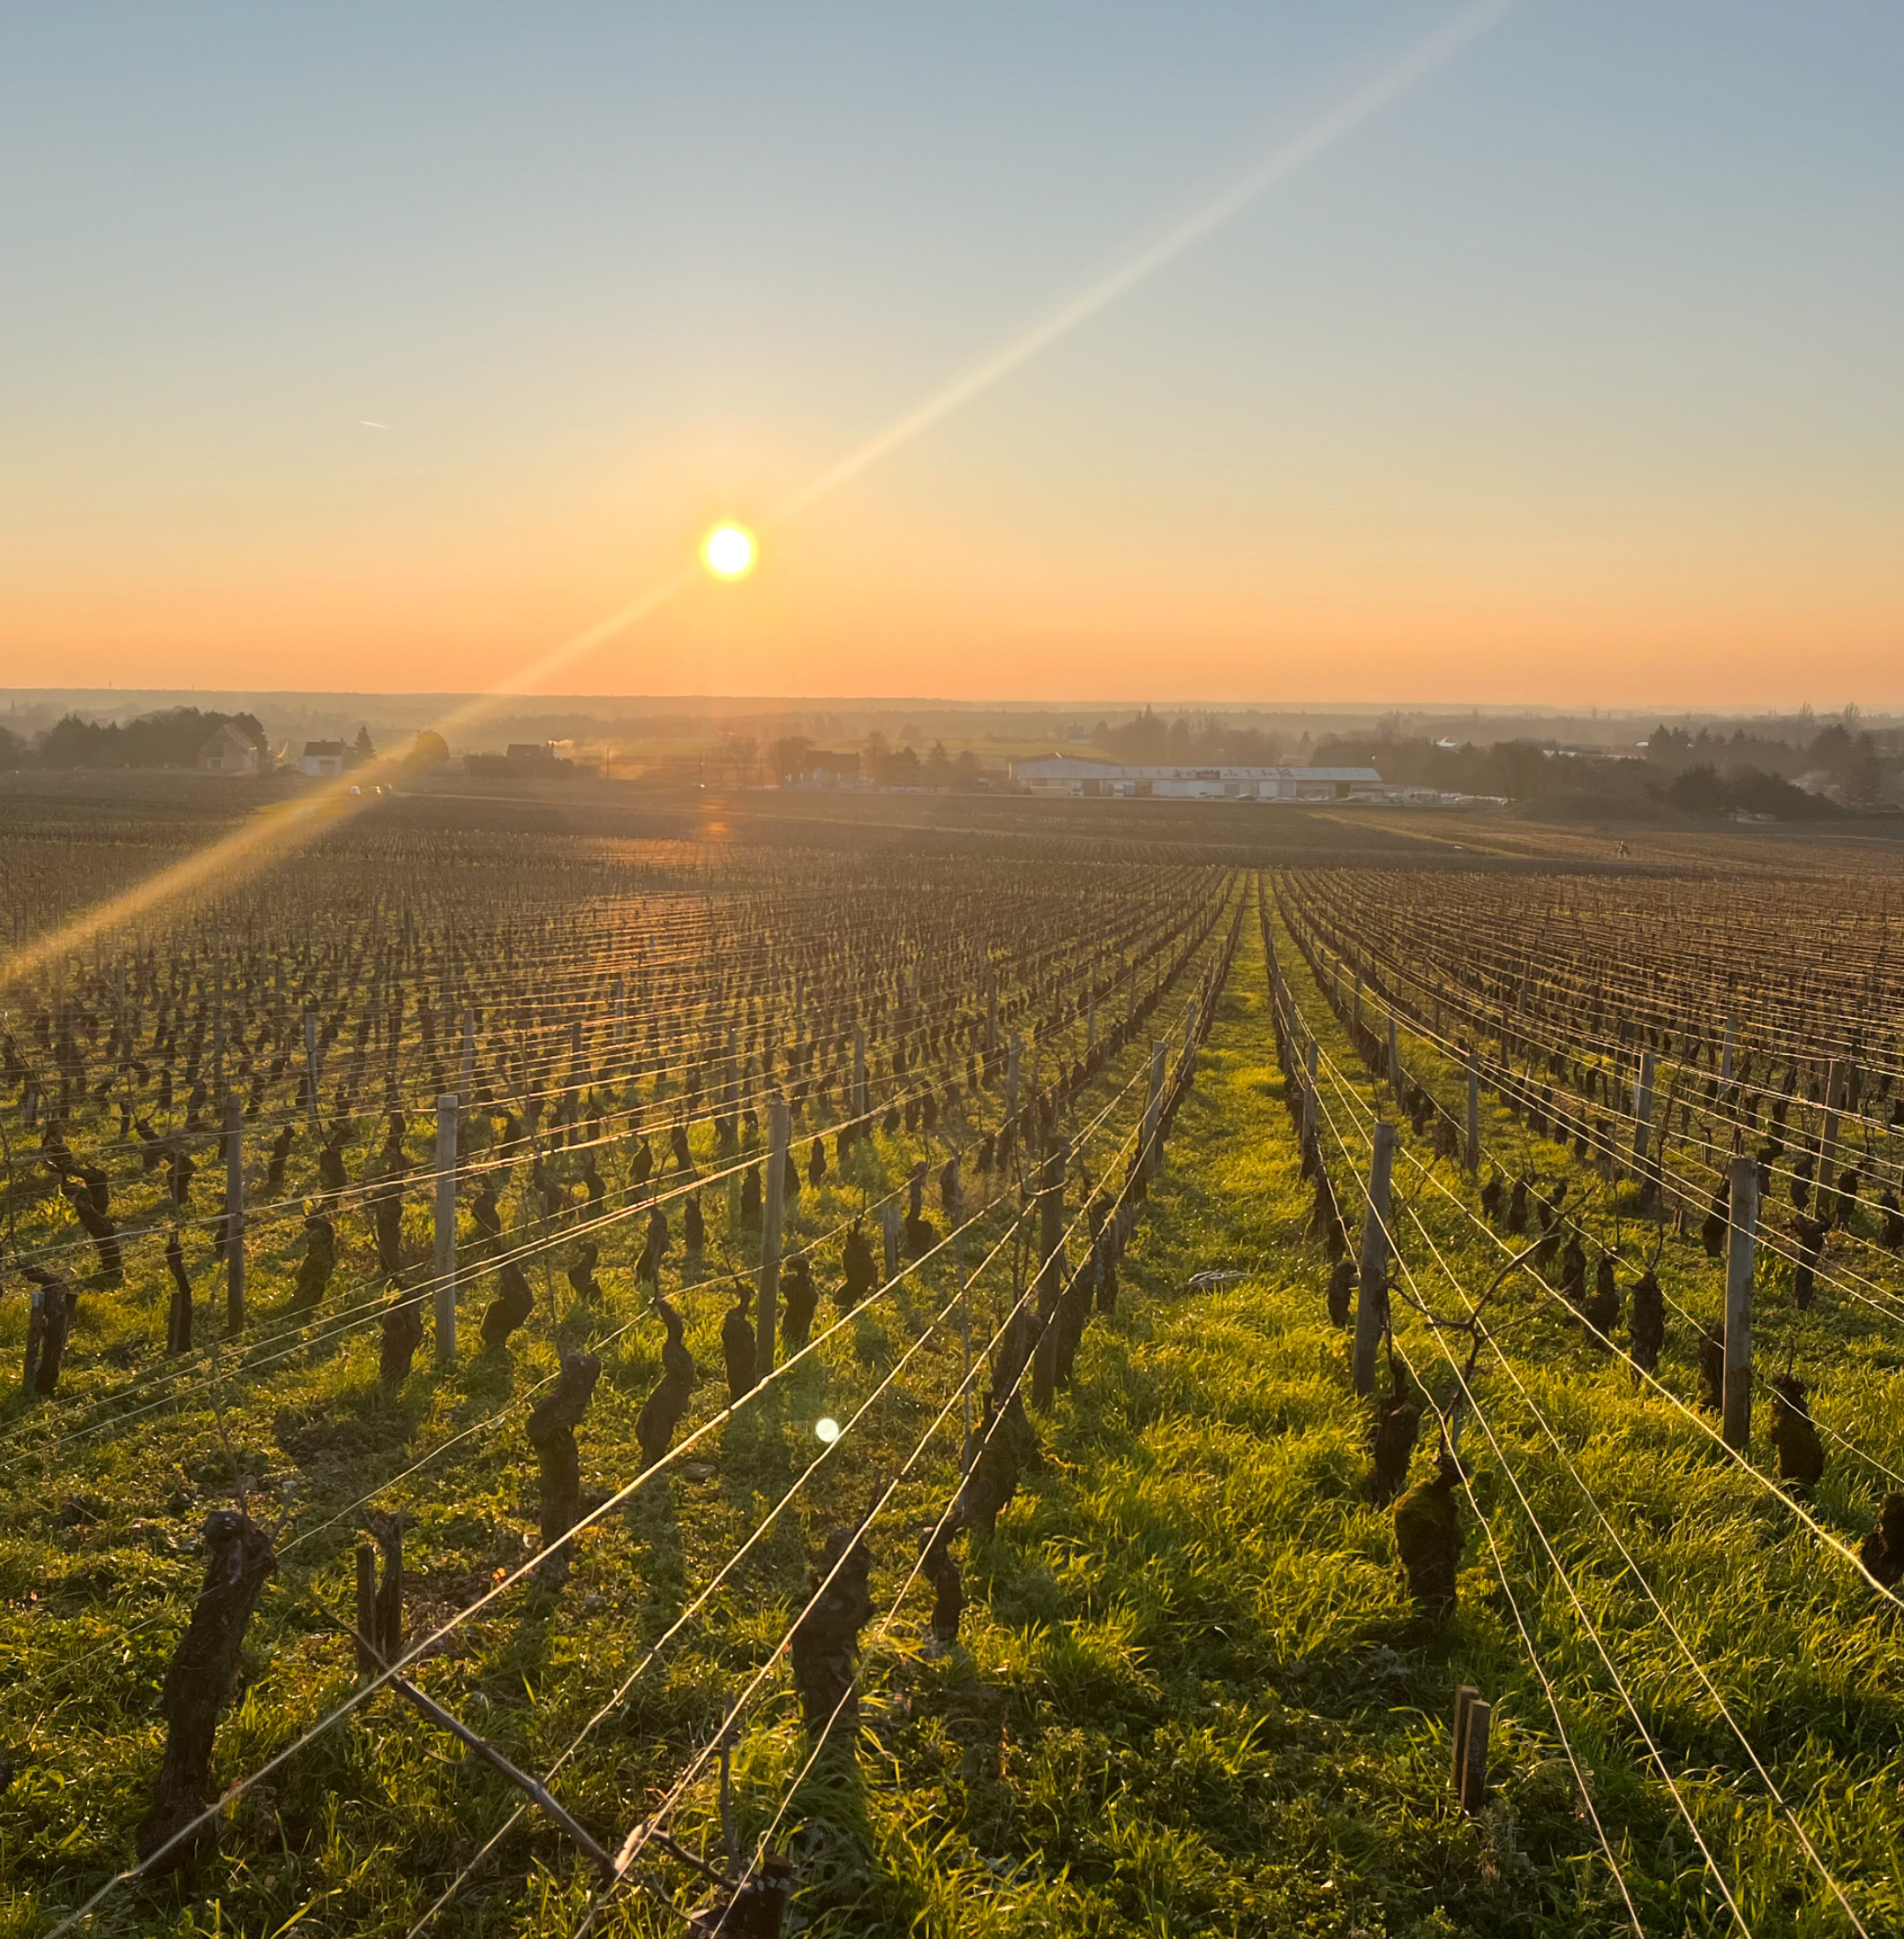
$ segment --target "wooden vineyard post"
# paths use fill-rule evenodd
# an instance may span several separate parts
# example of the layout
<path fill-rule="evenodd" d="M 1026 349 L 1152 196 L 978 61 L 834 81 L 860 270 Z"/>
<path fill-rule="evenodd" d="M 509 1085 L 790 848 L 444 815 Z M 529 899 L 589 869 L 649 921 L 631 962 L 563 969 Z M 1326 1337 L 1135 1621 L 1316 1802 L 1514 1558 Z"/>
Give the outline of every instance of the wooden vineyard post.
<path fill-rule="evenodd" d="M 1464 1771 L 1466 1729 L 1470 1705 L 1480 1697 L 1476 1687 L 1464 1684 L 1456 1692 L 1451 1736 L 1452 1750 L 1450 1783 L 1458 1798 Z"/>
<path fill-rule="evenodd" d="M 1058 1342 L 1057 1314 L 1063 1279 L 1063 1263 L 1061 1254 L 1064 1225 L 1063 1199 L 1068 1150 L 1065 1139 L 1054 1138 L 1045 1157 L 1039 1195 L 1039 1259 L 1036 1305 L 1039 1328 L 1032 1368 L 1032 1405 L 1047 1412 L 1054 1402 Z"/>
<path fill-rule="evenodd" d="M 1473 1686 L 1464 1686 L 1457 1692 L 1451 1778 L 1460 1808 L 1471 1815 L 1480 1812 L 1487 1800 L 1487 1766 L 1491 1708 Z"/>
<path fill-rule="evenodd" d="M 1368 1396 L 1374 1391 L 1377 1346 L 1381 1338 L 1386 1306 L 1389 1247 L 1388 1225 L 1395 1129 L 1385 1121 L 1376 1124 L 1368 1186 L 1368 1205 L 1362 1238 L 1353 1350 L 1353 1386 L 1357 1396 Z"/>
<path fill-rule="evenodd" d="M 45 1288 L 33 1284 L 28 1291 L 28 1314 L 26 1335 L 22 1376 L 22 1391 L 30 1396 L 35 1393 L 45 1324 Z"/>
<path fill-rule="evenodd" d="M 359 1542 L 356 1551 L 356 1653 L 357 1672 L 361 1675 L 373 1675 L 379 1666 L 370 1641 L 378 1632 L 377 1569 L 376 1550 L 367 1542 Z"/>
<path fill-rule="evenodd" d="M 440 1094 L 436 1100 L 434 1233 L 434 1321 L 436 1364 L 441 1368 L 454 1366 L 456 1355 L 456 1246 L 459 1097 L 454 1094 Z"/>
<path fill-rule="evenodd" d="M 1319 1092 L 1317 1083 L 1319 1051 L 1317 1040 L 1311 1035 L 1306 1040 L 1304 1050 L 1305 1083 L 1303 1099 L 1303 1137 L 1305 1143 L 1312 1139 L 1317 1141 L 1318 1149 L 1321 1132 Z"/>
<path fill-rule="evenodd" d="M 1152 1043 L 1148 1095 L 1143 1120 L 1142 1174 L 1147 1179 L 1156 1176 L 1162 1164 L 1159 1134 L 1167 1044 L 1159 1038 Z"/>
<path fill-rule="evenodd" d="M 959 1284 L 960 1317 L 962 1348 L 962 1449 L 970 1449 L 971 1438 L 971 1384 L 972 1347 L 968 1286 L 963 1271 L 963 1209 L 959 1159 L 956 1153 L 948 1161 L 945 1207 L 951 1231 L 951 1248 L 954 1271 Z"/>
<path fill-rule="evenodd" d="M 466 1007 L 462 1012 L 461 1025 L 461 1089 L 459 1096 L 465 1104 L 473 1106 L 476 1047 L 474 1014 L 472 1009 Z"/>
<path fill-rule="evenodd" d="M 1480 1153 L 1480 1069 L 1478 1050 L 1470 1047 L 1466 1059 L 1466 1102 L 1464 1163 L 1469 1176 L 1478 1175 Z"/>
<path fill-rule="evenodd" d="M 242 1105 L 236 1091 L 225 1097 L 223 1119 L 223 1150 L 225 1172 L 224 1244 L 227 1270 L 227 1333 L 235 1336 L 245 1324 L 245 1262 Z"/>
<path fill-rule="evenodd" d="M 882 1259 L 885 1280 L 889 1282 L 896 1277 L 900 1268 L 901 1213 L 897 1203 L 888 1203 L 881 1209 Z"/>
<path fill-rule="evenodd" d="M 319 1129 L 318 1022 L 314 1010 L 306 1009 L 304 1019 L 304 1030 L 306 1067 L 306 1092 L 309 1119 L 313 1131 Z"/>
<path fill-rule="evenodd" d="M 1751 1370 L 1751 1313 L 1758 1212 L 1757 1163 L 1750 1155 L 1733 1159 L 1729 1165 L 1728 1219 L 1725 1291 L 1722 1432 L 1726 1445 L 1743 1455 L 1750 1441 Z"/>
<path fill-rule="evenodd" d="M 1823 1103 L 1824 1107 L 1814 1191 L 1818 1213 L 1822 1218 L 1834 1187 L 1839 1127 L 1837 1104 L 1839 1087 L 1839 1067 L 1835 1059 L 1827 1066 Z"/>
<path fill-rule="evenodd" d="M 1720 1079 L 1722 1087 L 1729 1087 L 1733 1077 L 1736 1032 L 1735 1019 L 1729 1014 L 1726 1022 L 1723 1038 Z"/>
<path fill-rule="evenodd" d="M 855 1024 L 853 1051 L 852 1108 L 855 1117 L 864 1117 L 867 1109 L 868 1097 L 866 1033 L 863 1025 Z"/>
<path fill-rule="evenodd" d="M 791 1111 L 784 1098 L 775 1097 L 768 1104 L 768 1141 L 757 1295 L 757 1379 L 764 1379 L 775 1367 L 785 1171 L 791 1135 Z"/>
<path fill-rule="evenodd" d="M 1401 1095 L 1402 1074 L 1398 1046 L 1398 1034 L 1395 1020 L 1391 1014 L 1387 1022 L 1387 1077 L 1392 1094 L 1398 1103 Z"/>
<path fill-rule="evenodd" d="M 1633 1156 L 1635 1169 L 1643 1188 L 1648 1180 L 1655 1075 L 1654 1052 L 1649 1049 L 1642 1052 L 1635 1097 L 1634 1112 Z"/>

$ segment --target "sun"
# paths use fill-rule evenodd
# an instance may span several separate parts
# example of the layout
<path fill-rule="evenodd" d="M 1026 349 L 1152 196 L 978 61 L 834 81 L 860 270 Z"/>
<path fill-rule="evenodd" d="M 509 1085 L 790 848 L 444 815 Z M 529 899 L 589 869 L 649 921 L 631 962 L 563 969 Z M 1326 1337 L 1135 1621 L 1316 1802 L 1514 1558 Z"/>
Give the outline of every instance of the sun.
<path fill-rule="evenodd" d="M 726 522 L 715 527 L 704 539 L 701 549 L 702 560 L 709 572 L 719 579 L 734 580 L 744 576 L 753 569 L 757 558 L 757 543 L 752 533 L 738 524 Z"/>

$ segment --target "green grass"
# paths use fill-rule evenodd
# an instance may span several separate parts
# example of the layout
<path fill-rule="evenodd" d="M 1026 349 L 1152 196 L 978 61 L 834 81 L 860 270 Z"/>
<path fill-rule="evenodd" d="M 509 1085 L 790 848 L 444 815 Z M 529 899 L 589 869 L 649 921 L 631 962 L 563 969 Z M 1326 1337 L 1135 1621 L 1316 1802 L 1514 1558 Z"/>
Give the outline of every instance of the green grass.
<path fill-rule="evenodd" d="M 1759 1939 L 1850 1928 L 1545 1433 L 1547 1421 L 1875 1933 L 1904 1929 L 1896 1834 L 1904 1782 L 1895 1628 L 1863 1586 L 1678 1412 L 1527 1298 L 1525 1318 L 1476 1380 L 1495 1448 L 1472 1426 L 1464 1446 L 1508 1586 L 1471 1509 L 1458 1609 L 1441 1625 L 1418 1617 L 1404 1592 L 1388 1514 L 1367 1498 L 1367 1410 L 1350 1394 L 1346 1336 L 1329 1324 L 1270 1029 L 1254 916 L 1126 1266 L 1118 1311 L 1087 1329 L 1073 1386 L 1038 1426 L 1046 1459 L 965 1568 L 971 1604 L 956 1650 L 930 1650 L 923 1583 L 880 1626 L 949 1486 L 945 1446 L 878 1524 L 858 1757 L 824 1756 L 780 1824 L 802 1872 L 791 1928 L 831 1935 L 1483 1935 L 1546 1939 L 1627 1930 L 1625 1913 L 1515 1618 L 1525 1622 L 1647 1932 L 1720 1934 L 1734 1924 L 1533 1524 L 1538 1518 Z M 161 1744 L 155 1692 L 197 1579 L 188 1536 L 228 1457 L 203 1409 L 164 1430 L 105 1442 L 19 1508 L 0 1546 L 9 1642 L 40 1681 L 6 1712 L 30 1754 L 0 1808 L 0 1935 L 25 1936 L 122 1860 Z M 951 1282 L 941 1271 L 897 1311 L 721 1436 L 706 1479 L 671 1479 L 585 1540 L 567 1588 L 517 1595 L 428 1667 L 428 1685 L 522 1762 L 543 1769 L 811 1454 L 811 1418 L 862 1396 Z M 96 1929 L 116 1935 L 401 1934 L 514 1804 L 503 1785 L 380 1696 L 236 1806 L 220 1860 L 193 1878 L 123 1894 Z M 588 1824 L 625 1829 L 708 1733 L 799 1606 L 806 1552 L 923 1433 L 957 1365 L 949 1340 L 869 1419 L 860 1453 L 786 1519 L 564 1773 L 556 1789 Z M 299 1471 L 313 1496 L 360 1493 L 364 1467 L 485 1418 L 553 1361 L 545 1343 L 507 1365 L 381 1396 L 358 1350 L 287 1376 L 273 1404 L 312 1409 L 350 1435 Z M 517 1419 L 418 1476 L 410 1563 L 423 1579 L 411 1632 L 522 1556 L 533 1482 Z M 349 1543 L 341 1528 L 333 1552 L 267 1592 L 242 1697 L 220 1734 L 220 1777 L 251 1769 L 353 1687 L 347 1653 L 300 1587 L 343 1609 Z M 561 1837 L 528 1818 L 435 1927 L 461 1939 L 573 1929 L 588 1888 Z M 807 1751 L 783 1670 L 766 1683 L 734 1753 L 735 1806 L 746 1842 L 779 1813 Z M 625 1473 L 655 1349 L 647 1329 L 617 1348 L 584 1434 L 586 1479 Z M 1450 1793 L 1448 1719 L 1463 1681 L 1494 1702 L 1493 1805 L 1471 1821 Z M 1455 1209 L 1422 1192 L 1413 1201 L 1465 1284 L 1480 1283 L 1495 1255 Z M 1425 1324 L 1405 1314 L 1401 1344 L 1445 1405 L 1454 1384 Z M 717 1843 L 715 1787 L 695 1786 L 673 1828 L 695 1850 Z M 1869 1510 L 1866 1484 L 1832 1478 L 1817 1512 L 1849 1533 Z M 597 1929 L 627 1935 L 678 1931 L 649 1901 L 625 1896 Z M 57 1502 L 87 1491 L 109 1504 L 97 1531 L 53 1526 Z M 1346 1069 L 1349 1047 L 1307 984 L 1303 1007 Z M 1437 1306 L 1459 1308 L 1417 1241 L 1410 1256 Z M 57 1651 L 33 1648 L 42 1606 L 67 1617 Z M 1191 1274 L 1220 1267 L 1246 1276 L 1215 1291 L 1189 1291 Z M 1683 1336 L 1664 1376 L 1690 1394 Z M 695 1350 L 709 1378 L 719 1363 L 703 1319 Z M 680 1873 L 659 1863 L 648 1875 L 692 1898 Z"/>

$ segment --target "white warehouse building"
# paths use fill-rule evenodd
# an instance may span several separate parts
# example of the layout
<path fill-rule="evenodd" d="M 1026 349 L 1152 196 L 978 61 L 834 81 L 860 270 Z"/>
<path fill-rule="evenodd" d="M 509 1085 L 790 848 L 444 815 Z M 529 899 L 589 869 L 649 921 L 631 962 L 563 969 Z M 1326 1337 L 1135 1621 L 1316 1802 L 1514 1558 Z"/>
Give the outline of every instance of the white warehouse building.
<path fill-rule="evenodd" d="M 1011 762 L 1013 782 L 1035 793 L 1053 795 L 1282 801 L 1388 800 L 1396 793 L 1371 767 L 1135 765 L 1058 755 Z"/>

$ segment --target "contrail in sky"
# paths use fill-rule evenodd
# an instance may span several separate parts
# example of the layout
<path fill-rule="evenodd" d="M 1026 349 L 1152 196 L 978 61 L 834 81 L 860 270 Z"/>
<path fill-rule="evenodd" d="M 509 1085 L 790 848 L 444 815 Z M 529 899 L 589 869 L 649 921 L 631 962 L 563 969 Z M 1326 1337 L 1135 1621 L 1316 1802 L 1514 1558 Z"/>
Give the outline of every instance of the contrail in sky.
<path fill-rule="evenodd" d="M 771 514 L 764 528 L 771 530 L 805 513 L 1048 348 L 1240 214 L 1419 83 L 1510 11 L 1517 0 L 1483 0 L 1451 19 L 1209 201 L 816 475 Z M 255 819 L 226 838 L 13 953 L 0 970 L 1 986 L 85 944 L 106 930 L 184 895 L 224 888 L 314 839 L 326 828 L 374 800 L 373 783 L 397 772 L 399 760 L 391 754 L 356 771 L 361 796 L 345 778 L 314 791 L 290 812 Z M 447 735 L 478 722 L 502 700 L 521 694 L 671 603 L 701 578 L 693 565 L 686 565 L 441 718 L 436 728 Z"/>

